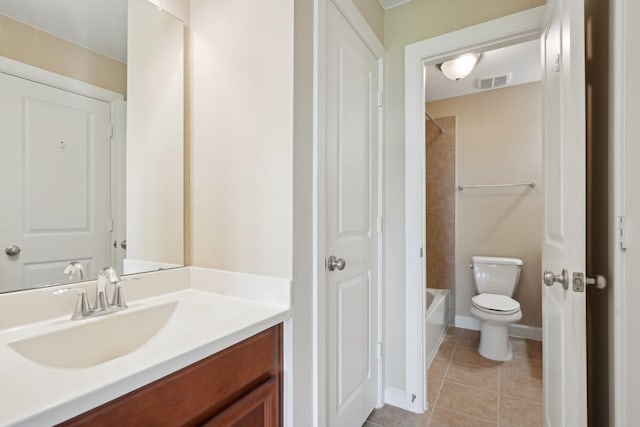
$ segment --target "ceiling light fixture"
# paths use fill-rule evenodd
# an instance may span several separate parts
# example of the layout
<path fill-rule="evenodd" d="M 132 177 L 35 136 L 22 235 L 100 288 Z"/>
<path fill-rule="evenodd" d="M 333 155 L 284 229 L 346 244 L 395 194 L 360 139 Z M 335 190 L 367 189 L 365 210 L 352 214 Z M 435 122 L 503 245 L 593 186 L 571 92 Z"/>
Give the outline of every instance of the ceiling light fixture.
<path fill-rule="evenodd" d="M 454 81 L 459 81 L 469 75 L 479 60 L 480 55 L 475 53 L 467 53 L 451 60 L 438 64 L 438 67 L 447 78 Z"/>

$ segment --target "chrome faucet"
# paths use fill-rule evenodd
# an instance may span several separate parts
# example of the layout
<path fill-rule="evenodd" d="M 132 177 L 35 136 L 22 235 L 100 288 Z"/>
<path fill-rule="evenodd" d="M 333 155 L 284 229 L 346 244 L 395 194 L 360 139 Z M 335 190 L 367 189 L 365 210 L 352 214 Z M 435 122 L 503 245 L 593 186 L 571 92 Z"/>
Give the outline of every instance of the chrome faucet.
<path fill-rule="evenodd" d="M 125 300 L 122 288 L 124 280 L 120 278 L 115 269 L 110 266 L 99 271 L 97 278 L 96 298 L 93 306 L 89 303 L 86 290 L 79 288 L 64 288 L 53 291 L 53 295 L 60 295 L 75 290 L 78 294 L 75 310 L 71 318 L 73 320 L 85 319 L 102 315 L 126 309 L 128 307 Z M 114 286 L 114 290 L 111 303 L 109 303 L 106 295 L 108 282 Z M 137 280 L 137 278 L 131 278 L 125 280 Z"/>
<path fill-rule="evenodd" d="M 63 271 L 64 274 L 68 276 L 69 280 L 73 280 L 76 275 L 80 281 L 85 280 L 86 274 L 84 267 L 81 263 L 77 261 L 73 261 L 66 265 Z"/>
<path fill-rule="evenodd" d="M 95 310 L 110 310 L 110 305 L 107 299 L 106 292 L 106 288 L 107 282 L 114 285 L 121 281 L 116 271 L 112 267 L 108 267 L 99 271 L 97 278 L 97 283 L 96 300 L 94 306 Z"/>

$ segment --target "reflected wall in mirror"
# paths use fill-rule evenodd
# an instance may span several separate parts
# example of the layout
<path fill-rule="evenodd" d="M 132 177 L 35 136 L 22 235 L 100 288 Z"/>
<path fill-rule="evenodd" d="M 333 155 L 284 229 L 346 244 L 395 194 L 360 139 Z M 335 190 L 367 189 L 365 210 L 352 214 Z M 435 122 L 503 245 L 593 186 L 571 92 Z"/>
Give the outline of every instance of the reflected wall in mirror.
<path fill-rule="evenodd" d="M 0 162 L 5 178 L 0 190 L 0 292 L 20 290 L 52 284 L 94 279 L 101 268 L 114 265 L 122 275 L 182 266 L 184 242 L 183 192 L 184 160 L 184 28 L 182 22 L 145 0 L 0 0 L 0 144 L 2 151 Z"/>

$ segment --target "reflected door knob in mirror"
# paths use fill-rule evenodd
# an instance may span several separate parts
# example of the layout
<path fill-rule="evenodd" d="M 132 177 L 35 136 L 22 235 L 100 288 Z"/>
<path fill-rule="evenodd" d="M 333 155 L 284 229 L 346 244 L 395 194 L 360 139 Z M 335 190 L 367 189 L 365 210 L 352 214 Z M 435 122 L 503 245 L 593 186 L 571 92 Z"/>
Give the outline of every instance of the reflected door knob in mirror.
<path fill-rule="evenodd" d="M 19 255 L 21 251 L 20 247 L 16 245 L 10 245 L 5 248 L 5 252 L 8 256 L 13 257 Z"/>
<path fill-rule="evenodd" d="M 329 271 L 333 271 L 336 269 L 340 270 L 344 270 L 344 269 L 346 265 L 346 261 L 342 258 L 336 258 L 336 257 L 332 255 L 328 258 L 327 263 L 327 267 Z"/>
<path fill-rule="evenodd" d="M 544 284 L 551 287 L 554 283 L 558 283 L 562 285 L 565 290 L 569 288 L 569 276 L 567 270 L 563 269 L 560 275 L 554 275 L 552 271 L 546 270 L 543 274 L 543 280 Z"/>

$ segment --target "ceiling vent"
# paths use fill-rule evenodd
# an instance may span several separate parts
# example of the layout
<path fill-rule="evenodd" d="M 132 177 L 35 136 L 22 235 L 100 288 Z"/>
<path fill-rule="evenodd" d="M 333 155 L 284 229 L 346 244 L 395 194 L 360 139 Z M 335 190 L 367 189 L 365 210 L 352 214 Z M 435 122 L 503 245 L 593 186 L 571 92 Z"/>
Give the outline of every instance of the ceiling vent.
<path fill-rule="evenodd" d="M 477 88 L 485 90 L 486 89 L 491 89 L 503 87 L 507 86 L 511 79 L 511 73 L 507 73 L 505 74 L 497 75 L 480 78 L 477 81 Z"/>

